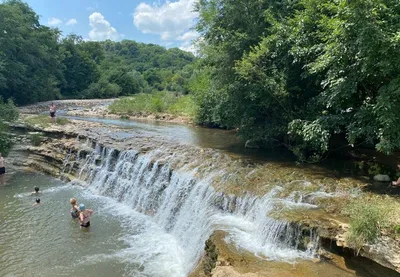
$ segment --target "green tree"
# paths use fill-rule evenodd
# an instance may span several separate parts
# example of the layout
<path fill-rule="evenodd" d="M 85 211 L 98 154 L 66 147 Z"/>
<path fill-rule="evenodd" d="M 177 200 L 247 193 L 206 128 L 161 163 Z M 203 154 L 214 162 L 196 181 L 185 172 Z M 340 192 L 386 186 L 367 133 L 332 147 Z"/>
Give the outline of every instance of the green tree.
<path fill-rule="evenodd" d="M 66 97 L 77 97 L 82 96 L 81 92 L 88 88 L 90 84 L 97 82 L 100 76 L 97 63 L 95 62 L 100 62 L 103 56 L 102 50 L 95 47 L 96 44 L 92 43 L 88 44 L 84 42 L 81 37 L 74 35 L 70 35 L 61 41 L 60 50 L 62 59 L 62 63 L 64 67 L 63 71 L 65 82 L 61 88 L 61 93 Z"/>
<path fill-rule="evenodd" d="M 58 51 L 58 45 L 57 41 L 59 34 L 59 30 L 40 25 L 38 16 L 35 13 L 27 4 L 17 0 L 10 0 L 0 4 L 0 51 L 1 55 L 0 59 L 3 69 L 0 75 L 0 95 L 7 99 L 13 97 L 18 104 L 24 104 L 39 101 L 54 99 L 60 97 L 58 85 L 63 78 Z"/>

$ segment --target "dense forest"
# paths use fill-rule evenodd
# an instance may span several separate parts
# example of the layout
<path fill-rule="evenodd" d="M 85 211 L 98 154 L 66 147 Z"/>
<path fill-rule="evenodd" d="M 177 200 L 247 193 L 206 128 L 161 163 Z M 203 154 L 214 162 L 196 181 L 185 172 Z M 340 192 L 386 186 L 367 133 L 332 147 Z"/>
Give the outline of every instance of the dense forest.
<path fill-rule="evenodd" d="M 19 105 L 56 98 L 103 98 L 163 91 L 177 95 L 189 94 L 196 102 L 196 123 L 212 127 L 237 128 L 241 137 L 263 146 L 286 146 L 302 160 L 315 161 L 325 157 L 330 152 L 334 141 L 345 141 L 346 145 L 375 147 L 379 151 L 389 154 L 400 148 L 400 0 L 252 0 L 199 0 L 194 8 L 200 14 L 195 27 L 201 36 L 198 43 L 199 52 L 197 57 L 178 49 L 166 49 L 160 46 L 124 40 L 120 42 L 107 41 L 101 42 L 85 41 L 74 35 L 62 37 L 59 30 L 40 25 L 38 17 L 30 7 L 18 0 L 9 0 L 0 5 L 0 95 L 5 99 L 12 98 Z"/>
<path fill-rule="evenodd" d="M 199 0 L 196 8 L 199 13 L 199 19 L 196 28 L 203 40 L 201 44 L 201 73 L 197 75 L 198 82 L 192 85 L 199 107 L 199 121 L 209 125 L 228 127 L 238 127 L 242 137 L 267 145 L 284 145 L 304 160 L 319 160 L 330 152 L 333 140 L 346 140 L 349 145 L 371 146 L 382 152 L 389 154 L 400 148 L 400 0 L 284 0 L 280 1 L 264 0 Z"/>
<path fill-rule="evenodd" d="M 0 96 L 6 99 L 13 98 L 16 104 L 26 104 L 46 100 L 68 98 L 98 98 L 115 97 L 156 90 L 167 90 L 179 93 L 188 93 L 187 82 L 193 71 L 194 55 L 176 48 L 169 49 L 156 45 L 139 43 L 132 41 L 113 42 L 109 41 L 100 42 L 84 41 L 81 37 L 74 35 L 62 36 L 59 30 L 50 28 L 39 23 L 39 16 L 25 3 L 15 0 L 10 0 L 0 5 Z"/>

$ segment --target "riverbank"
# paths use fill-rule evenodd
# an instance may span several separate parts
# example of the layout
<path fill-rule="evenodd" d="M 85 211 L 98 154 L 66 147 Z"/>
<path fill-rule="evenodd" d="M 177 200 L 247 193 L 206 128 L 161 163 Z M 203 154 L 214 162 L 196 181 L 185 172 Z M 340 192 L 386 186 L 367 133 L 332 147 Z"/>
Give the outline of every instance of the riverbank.
<path fill-rule="evenodd" d="M 124 110 L 118 111 L 118 107 L 112 111 L 108 107 L 116 101 L 120 101 L 120 99 L 81 99 L 83 100 L 74 99 L 72 100 L 58 100 L 43 102 L 21 107 L 19 107 L 20 114 L 35 114 L 48 113 L 50 104 L 53 103 L 56 105 L 58 111 L 57 114 L 67 116 L 92 117 L 115 119 L 119 119 L 132 120 L 136 119 L 148 121 L 163 122 L 187 124 L 194 125 L 193 117 L 162 112 L 139 111 L 133 112 L 127 112 Z"/>
<path fill-rule="evenodd" d="M 348 215 L 341 214 L 344 208 L 355 201 L 362 199 L 373 205 L 380 205 L 392 214 L 391 224 L 380 227 L 379 239 L 374 242 L 363 245 L 360 250 L 360 254 L 394 270 L 399 270 L 400 261 L 399 238 L 393 228 L 397 223 L 400 209 L 396 198 L 369 192 L 369 188 L 377 185 L 369 180 L 340 177 L 323 168 L 273 163 L 244 164 L 239 160 L 232 160 L 229 156 L 212 149 L 201 148 L 166 140 L 142 130 L 134 129 L 130 131 L 113 126 L 106 126 L 100 123 L 70 120 L 67 125 L 33 126 L 28 126 L 28 130 L 43 133 L 43 140 L 40 146 L 29 145 L 29 135 L 22 139 L 13 153 L 11 163 L 36 168 L 49 174 L 72 180 L 76 178 L 85 161 L 84 157 L 95 150 L 97 146 L 107 149 L 114 149 L 122 152 L 130 149 L 152 160 L 152 163 L 161 166 L 168 164 L 171 172 L 196 169 L 195 177 L 199 180 L 204 180 L 218 172 L 212 179 L 210 183 L 215 190 L 223 195 L 225 199 L 224 209 L 228 211 L 237 209 L 237 203 L 250 195 L 261 198 L 276 190 L 273 197 L 278 197 L 273 210 L 269 211 L 269 216 L 297 224 L 302 230 L 317 232 L 322 239 L 326 239 L 343 248 L 353 247 L 347 242 L 351 220 Z M 27 128 L 22 124 L 13 126 L 19 130 Z M 24 157 L 17 153 L 26 153 Z"/>

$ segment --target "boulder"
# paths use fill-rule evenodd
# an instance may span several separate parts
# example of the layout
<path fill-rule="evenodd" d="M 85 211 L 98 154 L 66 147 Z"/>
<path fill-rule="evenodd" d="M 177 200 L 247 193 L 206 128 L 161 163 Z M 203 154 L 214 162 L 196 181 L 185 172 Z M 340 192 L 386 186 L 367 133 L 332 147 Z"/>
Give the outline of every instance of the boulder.
<path fill-rule="evenodd" d="M 376 175 L 372 178 L 376 181 L 383 182 L 390 182 L 391 180 L 391 179 L 388 175 L 378 174 L 379 175 Z"/>

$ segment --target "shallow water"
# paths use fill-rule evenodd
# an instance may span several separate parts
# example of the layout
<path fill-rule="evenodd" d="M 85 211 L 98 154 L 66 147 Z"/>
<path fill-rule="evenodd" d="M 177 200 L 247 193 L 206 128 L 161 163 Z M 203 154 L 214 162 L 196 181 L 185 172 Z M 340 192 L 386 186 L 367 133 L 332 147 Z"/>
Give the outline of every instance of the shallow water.
<path fill-rule="evenodd" d="M 192 145 L 204 148 L 209 148 L 218 149 L 235 156 L 242 158 L 246 158 L 258 160 L 288 160 L 290 153 L 284 153 L 280 150 L 273 151 L 269 150 L 267 156 L 265 150 L 261 151 L 258 149 L 249 149 L 244 147 L 245 142 L 238 138 L 236 132 L 232 130 L 227 130 L 207 128 L 181 124 L 155 121 L 139 120 L 133 120 L 113 119 L 89 117 L 66 116 L 67 118 L 72 119 L 93 122 L 97 122 L 109 125 L 123 127 L 126 131 L 125 136 L 129 137 L 130 133 L 135 132 L 136 130 L 148 133 L 154 136 L 161 136 L 163 139 Z M 123 137 L 124 133 L 119 135 Z"/>
<path fill-rule="evenodd" d="M 179 250 L 172 237 L 165 233 L 144 216 L 109 198 L 94 195 L 89 191 L 77 186 L 67 185 L 56 179 L 39 174 L 19 174 L 13 176 L 5 186 L 0 187 L 0 276 L 178 276 L 182 276 L 179 261 Z M 71 197 L 75 197 L 96 212 L 92 215 L 90 230 L 81 230 L 76 222 L 72 220 L 69 214 L 69 206 L 68 201 Z M 36 207 L 32 207 L 36 197 L 29 194 L 37 184 L 43 192 L 40 197 L 43 204 Z M 144 264 L 148 273 L 142 273 Z"/>

